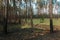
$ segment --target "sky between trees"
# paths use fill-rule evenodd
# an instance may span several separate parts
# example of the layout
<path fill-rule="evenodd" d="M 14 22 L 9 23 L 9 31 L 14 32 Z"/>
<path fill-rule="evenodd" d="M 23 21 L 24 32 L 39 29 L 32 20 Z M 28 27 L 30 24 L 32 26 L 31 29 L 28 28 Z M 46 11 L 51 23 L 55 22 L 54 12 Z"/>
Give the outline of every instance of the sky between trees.
<path fill-rule="evenodd" d="M 31 6 L 32 6 L 33 12 L 35 14 L 39 13 L 38 12 L 38 8 L 39 10 L 38 5 L 41 1 L 41 3 L 45 6 L 41 9 L 40 8 L 41 13 L 47 13 L 48 15 L 49 6 L 48 8 L 49 4 L 49 0 L 40 0 L 40 2 L 38 4 L 37 0 L 32 1 L 31 0 L 29 2 L 28 0 L 27 3 L 27 8 L 29 8 L 30 6 L 30 2 L 31 1 Z M 52 1 L 53 7 L 53 14 L 59 14 L 60 12 L 60 0 L 54 0 Z M 22 2 L 16 1 L 16 5 L 19 9 L 20 6 L 21 9 L 25 9 L 26 7 L 26 2 L 23 0 L 20 1 Z M 13 1 L 11 0 L 9 0 L 9 6 L 10 4 L 12 8 L 13 6 Z M 4 0 L 3 4 L 6 5 L 5 1 Z M 45 7 L 46 5 L 46 9 Z"/>

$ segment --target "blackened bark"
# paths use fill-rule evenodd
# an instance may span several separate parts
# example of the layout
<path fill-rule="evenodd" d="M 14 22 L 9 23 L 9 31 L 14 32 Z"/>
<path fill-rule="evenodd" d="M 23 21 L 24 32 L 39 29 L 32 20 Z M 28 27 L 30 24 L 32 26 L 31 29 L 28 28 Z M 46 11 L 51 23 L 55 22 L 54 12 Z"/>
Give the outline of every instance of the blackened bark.
<path fill-rule="evenodd" d="M 53 33 L 53 16 L 52 18 L 53 9 L 52 0 L 49 0 L 49 8 L 50 20 L 50 33 Z"/>
<path fill-rule="evenodd" d="M 8 0 L 6 0 L 7 5 L 6 3 L 7 6 L 5 6 L 5 14 L 6 14 L 4 18 L 4 33 L 7 34 L 8 34 L 7 30 L 8 22 L 8 4 L 9 4 Z"/>
<path fill-rule="evenodd" d="M 8 33 L 7 30 L 7 18 L 4 18 L 4 33 L 7 34 Z"/>
<path fill-rule="evenodd" d="M 53 33 L 53 21 L 54 20 L 50 19 L 50 33 Z"/>

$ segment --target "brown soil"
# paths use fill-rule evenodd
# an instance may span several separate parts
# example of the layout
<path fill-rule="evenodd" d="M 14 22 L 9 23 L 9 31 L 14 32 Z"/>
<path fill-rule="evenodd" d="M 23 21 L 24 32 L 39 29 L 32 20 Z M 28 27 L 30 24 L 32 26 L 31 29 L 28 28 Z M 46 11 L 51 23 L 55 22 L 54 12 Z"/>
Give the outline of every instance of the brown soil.
<path fill-rule="evenodd" d="M 35 24 L 37 25 L 34 25 L 34 29 L 35 28 L 46 30 L 50 30 L 50 25 L 46 25 L 42 24 L 43 25 L 39 24 Z M 53 26 L 54 30 L 60 30 L 60 26 L 56 25 Z"/>

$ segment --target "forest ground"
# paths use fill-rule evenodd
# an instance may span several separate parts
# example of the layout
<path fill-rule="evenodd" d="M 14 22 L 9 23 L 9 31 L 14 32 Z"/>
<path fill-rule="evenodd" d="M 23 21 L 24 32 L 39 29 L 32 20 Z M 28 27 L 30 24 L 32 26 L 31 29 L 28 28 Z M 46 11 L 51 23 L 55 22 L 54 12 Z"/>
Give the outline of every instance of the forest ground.
<path fill-rule="evenodd" d="M 32 25 L 29 24 L 28 26 L 27 24 L 22 26 L 21 28 L 19 24 L 18 25 L 14 24 L 16 25 L 8 25 L 8 29 L 6 30 L 8 30 L 8 34 L 4 34 L 2 30 L 1 32 L 2 29 L 3 31 L 3 27 L 4 26 L 0 25 L 1 28 L 0 29 L 0 40 L 60 40 L 60 19 L 53 19 L 54 29 L 54 33 L 50 33 L 49 29 L 50 29 L 49 23 L 49 19 L 45 19 L 43 23 L 38 22 L 41 20 L 37 19 L 33 19 L 33 24 L 34 22 L 33 27 L 34 28 L 28 27 Z M 37 22 L 37 20 L 38 20 L 38 21 Z"/>

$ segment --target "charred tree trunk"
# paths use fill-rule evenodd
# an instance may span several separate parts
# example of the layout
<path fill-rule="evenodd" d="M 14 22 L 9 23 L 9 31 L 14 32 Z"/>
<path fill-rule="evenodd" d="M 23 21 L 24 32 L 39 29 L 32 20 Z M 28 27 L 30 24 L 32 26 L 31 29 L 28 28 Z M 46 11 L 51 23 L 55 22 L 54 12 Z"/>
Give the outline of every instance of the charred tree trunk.
<path fill-rule="evenodd" d="M 52 10 L 53 12 L 52 0 L 50 0 L 49 6 L 49 10 L 50 18 L 50 33 L 53 33 L 53 24 L 52 13 L 53 13 Z"/>
<path fill-rule="evenodd" d="M 50 32 L 53 33 L 53 21 L 54 20 L 50 19 Z"/>
<path fill-rule="evenodd" d="M 8 24 L 7 26 L 8 22 L 8 4 L 9 4 L 8 0 L 6 0 L 5 12 L 6 16 L 5 14 L 4 21 L 4 33 L 7 34 L 8 32 L 7 33 L 7 28 Z"/>

